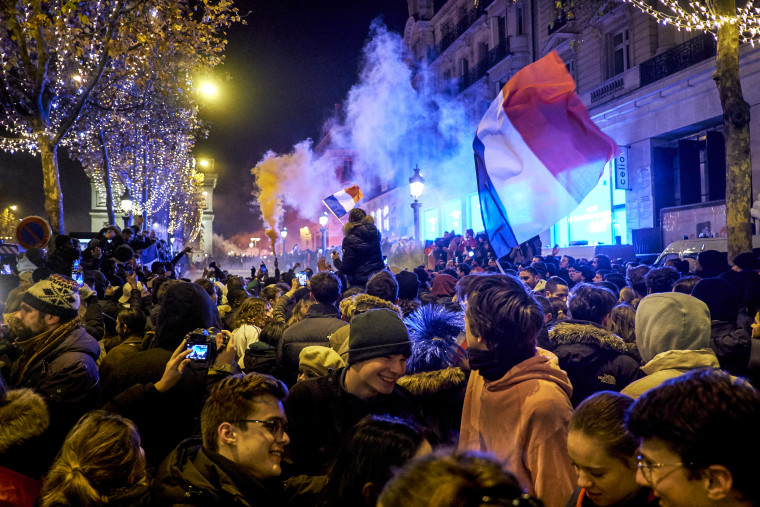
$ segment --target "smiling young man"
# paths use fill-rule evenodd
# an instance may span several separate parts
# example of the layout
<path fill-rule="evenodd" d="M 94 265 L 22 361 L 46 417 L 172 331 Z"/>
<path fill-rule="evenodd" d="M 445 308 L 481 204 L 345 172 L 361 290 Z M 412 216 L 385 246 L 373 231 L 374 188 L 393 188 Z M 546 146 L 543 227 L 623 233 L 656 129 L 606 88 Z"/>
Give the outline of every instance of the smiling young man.
<path fill-rule="evenodd" d="M 757 479 L 756 457 L 760 454 L 760 393 L 747 382 L 716 369 L 700 369 L 686 373 L 644 393 L 631 408 L 627 422 L 628 429 L 640 440 L 638 482 L 652 488 L 662 507 L 748 507 L 760 505 L 760 483 Z"/>
<path fill-rule="evenodd" d="M 287 431 L 287 419 L 281 402 L 287 395 L 287 389 L 282 382 L 269 375 L 253 374 L 228 376 L 214 387 L 201 412 L 202 443 L 195 439 L 186 440 L 175 449 L 160 466 L 154 487 L 153 500 L 156 505 L 225 505 L 258 506 L 281 505 L 280 486 L 275 480 L 281 475 L 281 459 L 290 440 Z"/>
<path fill-rule="evenodd" d="M 294 386 L 285 406 L 291 425 L 292 444 L 290 451 L 297 472 L 309 475 L 322 475 L 327 473 L 330 462 L 337 453 L 343 435 L 362 418 L 370 414 L 387 414 L 419 421 L 419 414 L 408 392 L 395 384 L 406 371 L 406 360 L 411 354 L 411 346 L 407 329 L 397 312 L 386 309 L 372 309 L 355 316 L 350 322 L 349 348 L 347 366 L 336 371 L 331 375 L 304 380 Z"/>

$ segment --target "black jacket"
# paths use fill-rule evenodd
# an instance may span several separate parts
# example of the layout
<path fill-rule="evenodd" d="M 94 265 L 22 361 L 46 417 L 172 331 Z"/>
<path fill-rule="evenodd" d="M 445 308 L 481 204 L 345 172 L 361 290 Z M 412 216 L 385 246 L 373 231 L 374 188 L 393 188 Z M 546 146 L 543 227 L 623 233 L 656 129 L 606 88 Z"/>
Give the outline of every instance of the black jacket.
<path fill-rule="evenodd" d="M 283 376 L 281 379 L 289 386 L 294 384 L 298 375 L 299 357 L 301 350 L 308 346 L 330 346 L 329 336 L 347 323 L 338 318 L 339 312 L 335 306 L 317 303 L 309 307 L 304 318 L 285 330 L 282 339 L 278 345 L 277 350 L 279 368 Z"/>
<path fill-rule="evenodd" d="M 159 468 L 151 495 L 153 506 L 225 506 L 260 507 L 281 505 L 280 483 L 264 484 L 233 462 L 217 454 L 204 450 L 199 439 L 191 439 L 183 442 L 166 458 Z"/>
<path fill-rule="evenodd" d="M 347 278 L 350 285 L 364 285 L 373 274 L 384 269 L 383 257 L 381 247 L 381 235 L 374 223 L 374 219 L 368 214 L 359 222 L 348 222 L 344 227 L 345 236 L 342 243 L 343 258 L 339 262 L 335 262 L 336 266 Z"/>
<path fill-rule="evenodd" d="M 291 442 L 288 451 L 293 460 L 295 474 L 316 475 L 325 475 L 339 448 L 343 435 L 365 416 L 372 414 L 385 414 L 405 418 L 422 425 L 422 418 L 410 393 L 398 385 L 390 395 L 378 395 L 373 401 L 364 401 L 345 391 L 342 386 L 343 378 L 346 368 L 341 368 L 327 376 L 308 379 L 297 383 L 291 390 L 284 404 L 290 428 L 288 432 Z"/>
<path fill-rule="evenodd" d="M 718 358 L 721 368 L 736 376 L 747 376 L 751 349 L 751 335 L 747 334 L 746 330 L 735 322 L 730 322 L 713 320 L 711 324 L 711 330 L 710 345 Z"/>
<path fill-rule="evenodd" d="M 557 323 L 549 332 L 549 337 L 553 347 L 553 353 L 559 358 L 559 365 L 567 374 L 573 386 L 571 401 L 574 407 L 593 393 L 604 390 L 620 391 L 630 383 L 644 376 L 639 364 L 629 353 L 631 346 L 609 331 L 592 322 L 576 320 L 565 320 Z"/>

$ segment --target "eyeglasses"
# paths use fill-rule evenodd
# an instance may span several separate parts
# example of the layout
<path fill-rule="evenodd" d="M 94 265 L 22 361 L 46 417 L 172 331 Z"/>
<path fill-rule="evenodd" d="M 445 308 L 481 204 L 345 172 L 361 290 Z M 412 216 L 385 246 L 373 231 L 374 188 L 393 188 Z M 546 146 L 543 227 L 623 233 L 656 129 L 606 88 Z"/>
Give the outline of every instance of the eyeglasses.
<path fill-rule="evenodd" d="M 637 466 L 644 478 L 648 483 L 653 485 L 652 475 L 652 471 L 656 469 L 660 469 L 664 467 L 671 466 L 679 467 L 690 466 L 693 464 L 680 462 L 678 463 L 650 463 L 643 456 L 639 455 L 637 457 Z M 664 479 L 665 475 L 659 479 Z"/>
<path fill-rule="evenodd" d="M 278 441 L 282 439 L 284 435 L 288 431 L 288 427 L 287 423 L 279 419 L 269 420 L 256 420 L 246 419 L 244 420 L 232 421 L 235 422 L 239 422 L 254 423 L 263 425 Z"/>

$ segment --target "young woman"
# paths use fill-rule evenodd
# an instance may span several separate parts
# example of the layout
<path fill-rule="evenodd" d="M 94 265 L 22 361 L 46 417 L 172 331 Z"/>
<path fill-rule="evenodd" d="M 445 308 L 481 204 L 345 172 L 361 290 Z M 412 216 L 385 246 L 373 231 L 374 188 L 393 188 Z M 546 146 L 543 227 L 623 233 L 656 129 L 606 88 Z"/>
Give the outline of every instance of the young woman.
<path fill-rule="evenodd" d="M 85 507 L 106 505 L 113 506 L 125 506 L 142 505 L 148 493 L 148 482 L 145 470 L 145 459 L 137 429 L 132 422 L 118 415 L 102 411 L 94 411 L 84 415 L 68 434 L 56 459 L 44 481 L 39 502 L 40 507 L 67 506 Z"/>
<path fill-rule="evenodd" d="M 624 417 L 626 410 L 635 402 L 632 398 L 615 392 L 603 391 L 590 396 L 578 405 L 570 421 L 568 439 L 568 452 L 578 475 L 577 487 L 565 507 L 637 507 L 658 505 L 657 500 L 648 488 L 638 485 L 636 481 L 637 463 L 636 459 L 638 443 L 624 425 Z"/>

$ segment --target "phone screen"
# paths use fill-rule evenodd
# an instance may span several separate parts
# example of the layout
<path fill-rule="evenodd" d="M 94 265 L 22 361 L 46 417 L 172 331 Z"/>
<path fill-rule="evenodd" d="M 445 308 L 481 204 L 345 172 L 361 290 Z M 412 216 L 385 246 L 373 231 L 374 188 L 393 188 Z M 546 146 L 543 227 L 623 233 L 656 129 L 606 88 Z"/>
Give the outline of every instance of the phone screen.
<path fill-rule="evenodd" d="M 11 266 L 8 264 L 4 264 L 6 265 L 2 265 L 2 274 L 12 274 Z"/>
<path fill-rule="evenodd" d="M 189 359 L 199 361 L 203 361 L 207 360 L 208 356 L 208 344 L 187 344 L 187 350 L 191 350 L 191 353 L 186 357 Z"/>
<path fill-rule="evenodd" d="M 299 285 L 302 286 L 306 286 L 307 280 L 307 276 L 306 272 L 301 271 L 296 274 L 297 277 L 299 281 Z"/>
<path fill-rule="evenodd" d="M 74 279 L 81 288 L 84 284 L 83 277 L 83 273 L 81 272 L 75 272 L 74 271 L 73 276 Z"/>

